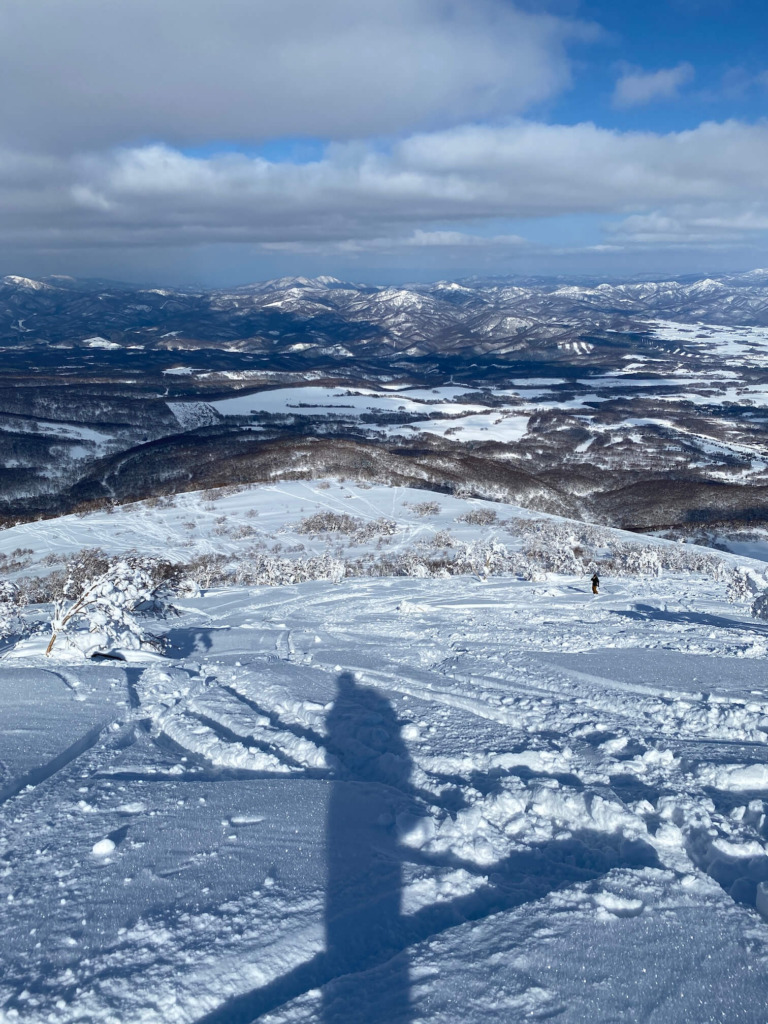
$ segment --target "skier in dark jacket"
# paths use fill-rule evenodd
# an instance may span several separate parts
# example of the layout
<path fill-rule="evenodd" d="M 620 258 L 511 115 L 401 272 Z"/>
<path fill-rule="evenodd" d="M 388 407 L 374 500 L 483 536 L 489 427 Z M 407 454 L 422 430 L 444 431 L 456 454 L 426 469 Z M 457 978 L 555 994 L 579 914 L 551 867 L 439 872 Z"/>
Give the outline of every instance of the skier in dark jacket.
<path fill-rule="evenodd" d="M 595 596 L 598 594 L 599 582 L 599 578 L 596 572 L 591 578 L 592 588 L 592 592 Z"/>

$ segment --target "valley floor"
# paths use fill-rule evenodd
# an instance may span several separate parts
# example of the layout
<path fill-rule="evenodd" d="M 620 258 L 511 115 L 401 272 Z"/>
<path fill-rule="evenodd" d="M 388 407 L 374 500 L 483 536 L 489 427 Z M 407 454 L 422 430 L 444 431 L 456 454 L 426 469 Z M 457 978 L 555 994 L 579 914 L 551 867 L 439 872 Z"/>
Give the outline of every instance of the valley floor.
<path fill-rule="evenodd" d="M 724 586 L 702 577 L 666 575 L 658 579 L 607 581 L 596 599 L 581 579 L 356 579 L 277 588 L 226 589 L 183 600 L 168 654 L 100 664 L 44 661 L 41 639 L 24 640 L 0 660 L 0 898 L 2 902 L 0 1020 L 58 1024 L 247 1024 L 354 1024 L 556 1021 L 759 1024 L 768 1020 L 768 746 L 767 628 L 724 600 Z"/>

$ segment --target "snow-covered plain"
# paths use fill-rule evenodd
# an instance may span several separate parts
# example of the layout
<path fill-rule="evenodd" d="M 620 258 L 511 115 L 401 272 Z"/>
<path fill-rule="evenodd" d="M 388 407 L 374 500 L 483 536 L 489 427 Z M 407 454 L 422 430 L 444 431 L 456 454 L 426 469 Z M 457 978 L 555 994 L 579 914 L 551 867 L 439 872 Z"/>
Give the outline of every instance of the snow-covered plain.
<path fill-rule="evenodd" d="M 670 437 L 689 443 L 691 434 L 683 422 L 694 408 L 702 410 L 740 406 L 763 409 L 768 402 L 768 385 L 752 379 L 764 366 L 768 328 L 677 324 L 673 321 L 655 320 L 648 322 L 648 336 L 666 345 L 681 343 L 661 361 L 657 353 L 643 354 L 639 350 L 622 369 L 567 380 L 563 378 L 513 378 L 507 387 L 494 386 L 481 389 L 451 385 L 433 388 L 385 387 L 384 391 L 365 387 L 304 386 L 281 388 L 195 404 L 195 416 L 204 408 L 202 423 L 233 416 L 243 417 L 288 416 L 299 422 L 322 418 L 374 436 L 433 434 L 461 443 L 495 442 L 514 448 L 521 439 L 530 438 L 541 428 L 537 418 L 542 414 L 565 413 L 575 416 L 596 433 L 624 439 L 623 422 L 601 411 L 599 406 L 638 400 L 675 407 L 663 427 Z M 745 455 L 733 434 L 733 424 L 721 422 L 710 413 L 710 425 L 718 436 L 722 455 L 740 459 Z M 173 403 L 172 409 L 183 423 L 184 403 Z M 697 372 L 693 372 L 685 359 L 697 356 Z M 394 414 L 403 422 L 390 422 Z M 707 427 L 698 423 L 708 438 Z M 643 444 L 642 435 L 634 443 Z"/>
<path fill-rule="evenodd" d="M 432 433 L 442 436 L 453 435 L 459 441 L 496 441 L 512 443 L 524 436 L 528 427 L 530 415 L 514 415 L 509 408 L 500 409 L 468 401 L 473 389 L 451 386 L 432 389 L 406 389 L 399 391 L 379 391 L 367 388 L 310 387 L 280 388 L 211 402 L 208 406 L 221 416 L 265 414 L 292 415 L 299 418 L 328 416 L 352 421 L 363 415 L 377 415 L 398 413 L 421 414 L 431 418 L 413 420 L 406 425 L 366 423 L 365 429 L 388 434 L 402 434 L 403 430 Z M 502 391 L 501 396 L 512 396 L 518 404 L 521 398 L 517 393 Z M 535 390 L 534 394 L 550 394 Z"/>
<path fill-rule="evenodd" d="M 44 636 L 6 646 L 0 664 L 0 897 L 2 901 L 0 1022 L 130 1024 L 300 1024 L 526 1021 L 764 1024 L 768 997 L 768 679 L 768 628 L 725 599 L 725 583 L 691 573 L 605 580 L 596 599 L 583 577 L 362 578 L 270 588 L 227 588 L 179 600 L 165 655 L 133 652 L 126 663 L 43 658 Z M 231 551 L 243 523 L 288 542 L 321 543 L 294 530 L 301 517 L 325 510 L 397 522 L 396 546 L 447 529 L 468 539 L 500 529 L 456 521 L 462 513 L 487 507 L 505 518 L 526 516 L 522 510 L 399 489 L 334 484 L 256 487 L 227 495 L 183 495 L 171 506 L 135 506 L 0 531 L 0 552 L 32 548 L 30 572 L 42 571 L 41 558 L 93 546 L 185 558 L 193 551 Z M 439 511 L 415 510 L 428 497 Z"/>

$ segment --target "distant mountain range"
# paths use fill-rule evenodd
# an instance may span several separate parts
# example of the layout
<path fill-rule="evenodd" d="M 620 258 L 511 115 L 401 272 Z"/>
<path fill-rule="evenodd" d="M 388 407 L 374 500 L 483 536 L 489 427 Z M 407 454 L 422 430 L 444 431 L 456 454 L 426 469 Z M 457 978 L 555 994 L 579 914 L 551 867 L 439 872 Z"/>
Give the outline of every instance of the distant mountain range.
<path fill-rule="evenodd" d="M 330 278 L 286 278 L 224 290 L 145 288 L 106 282 L 54 277 L 38 281 L 16 276 L 5 277 L 0 284 L 0 346 L 138 347 L 170 351 L 208 348 L 276 356 L 288 355 L 300 365 L 320 358 L 342 363 L 351 359 L 467 355 L 507 358 L 588 359 L 588 351 L 574 343 L 612 332 L 642 332 L 649 321 L 660 318 L 685 323 L 768 326 L 768 270 L 683 281 L 577 284 L 533 279 L 525 284 L 495 279 L 384 287 L 353 284 Z"/>

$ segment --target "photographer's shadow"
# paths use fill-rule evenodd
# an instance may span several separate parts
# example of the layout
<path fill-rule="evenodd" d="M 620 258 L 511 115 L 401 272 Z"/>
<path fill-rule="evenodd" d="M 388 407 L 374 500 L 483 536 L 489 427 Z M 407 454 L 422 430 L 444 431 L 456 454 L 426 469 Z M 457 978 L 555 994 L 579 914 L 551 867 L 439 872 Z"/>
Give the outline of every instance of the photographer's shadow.
<path fill-rule="evenodd" d="M 554 889 L 596 878 L 616 867 L 658 867 L 655 851 L 643 842 L 586 830 L 569 838 L 546 841 L 531 850 L 515 852 L 495 864 L 483 867 L 448 854 L 432 856 L 404 845 L 398 840 L 397 815 L 404 812 L 411 821 L 436 802 L 434 795 L 416 788 L 411 781 L 412 765 L 401 736 L 401 726 L 390 703 L 374 689 L 357 685 L 350 673 L 339 675 L 337 696 L 327 719 L 327 734 L 315 741 L 324 744 L 335 764 L 327 815 L 326 838 L 327 875 L 324 917 L 325 950 L 261 988 L 232 997 L 196 1024 L 246 1024 L 314 990 L 322 990 L 321 1024 L 409 1024 L 413 1018 L 408 949 L 456 926 L 539 899 Z M 410 914 L 403 914 L 403 865 L 408 862 L 434 868 L 462 869 L 483 879 L 478 887 L 465 895 L 423 907 Z"/>
<path fill-rule="evenodd" d="M 374 979 L 363 974 L 371 967 L 394 958 L 386 970 L 386 992 L 379 993 L 373 1004 L 382 1009 L 382 998 L 386 1006 L 385 1020 L 406 1024 L 411 1018 L 407 956 L 402 949 L 401 893 L 403 856 L 394 825 L 397 812 L 403 809 L 403 791 L 408 789 L 412 766 L 400 734 L 400 724 L 389 702 L 373 689 L 358 686 L 349 673 L 339 676 L 337 697 L 327 720 L 327 748 L 339 763 L 339 776 L 333 784 L 327 819 L 327 873 L 325 919 L 326 953 L 335 981 L 324 990 L 323 1024 L 351 1024 L 370 1019 Z"/>
<path fill-rule="evenodd" d="M 396 836 L 395 819 L 398 812 L 414 803 L 408 786 L 412 766 L 400 734 L 400 724 L 389 702 L 372 689 L 358 686 L 350 673 L 340 674 L 336 698 L 326 721 L 327 735 L 314 738 L 327 749 L 335 765 L 326 823 L 326 847 L 325 950 L 264 987 L 233 997 L 198 1020 L 197 1024 L 247 1024 L 311 990 L 323 989 L 322 1024 L 407 1024 L 411 1020 L 408 961 L 402 935 L 401 895 L 403 854 Z M 384 973 L 371 969 L 386 964 Z"/>

